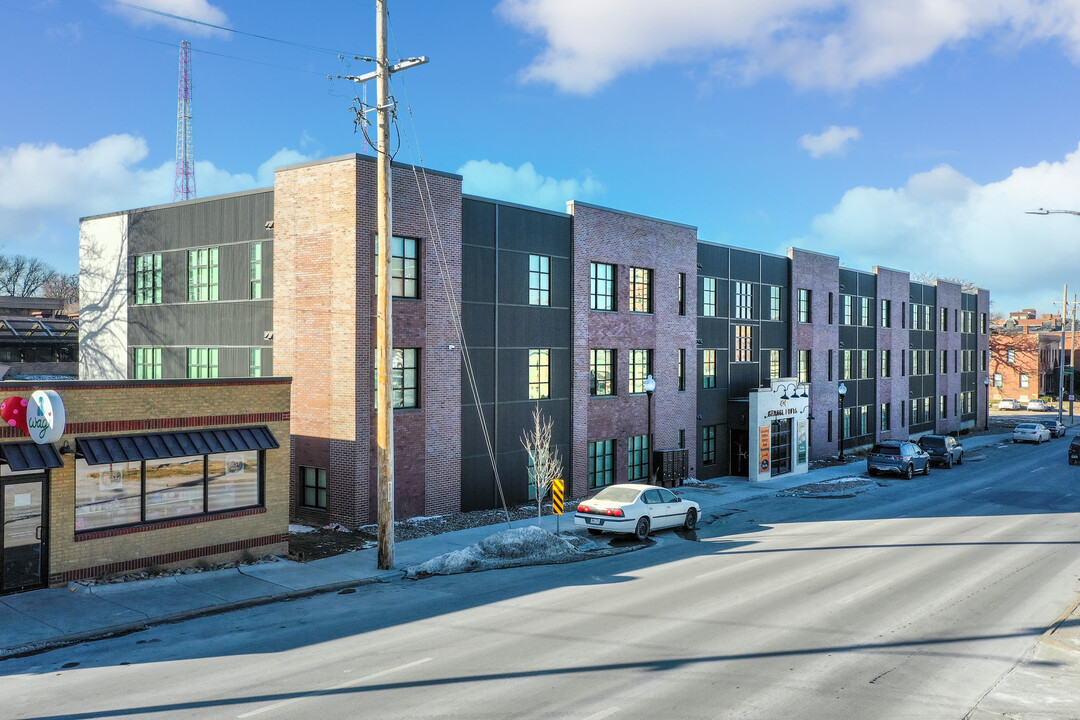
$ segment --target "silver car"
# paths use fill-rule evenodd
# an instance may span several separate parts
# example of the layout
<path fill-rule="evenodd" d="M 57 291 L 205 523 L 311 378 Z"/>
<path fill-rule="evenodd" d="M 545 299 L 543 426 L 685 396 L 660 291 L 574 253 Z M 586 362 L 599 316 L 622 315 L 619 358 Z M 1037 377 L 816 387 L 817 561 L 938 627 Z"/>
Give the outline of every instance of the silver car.
<path fill-rule="evenodd" d="M 1023 442 L 1032 442 L 1038 444 L 1050 440 L 1050 432 L 1047 427 L 1040 423 L 1020 423 L 1013 429 L 1012 438 L 1014 443 Z"/>
<path fill-rule="evenodd" d="M 875 444 L 867 458 L 867 466 L 869 475 L 874 476 L 880 473 L 895 473 L 910 480 L 917 471 L 929 476 L 931 459 L 929 454 L 924 451 L 915 443 L 908 441 L 883 441 Z"/>
<path fill-rule="evenodd" d="M 1037 411 L 1041 412 L 1049 410 L 1049 405 L 1044 401 L 1040 399 L 1034 399 L 1027 402 L 1026 409 L 1029 411 Z"/>

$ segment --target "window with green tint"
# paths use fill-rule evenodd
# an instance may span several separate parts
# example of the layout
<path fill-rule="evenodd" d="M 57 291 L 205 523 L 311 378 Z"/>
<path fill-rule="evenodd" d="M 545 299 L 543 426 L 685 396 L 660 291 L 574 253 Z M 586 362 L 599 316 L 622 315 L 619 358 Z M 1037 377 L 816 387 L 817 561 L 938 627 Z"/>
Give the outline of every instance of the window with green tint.
<path fill-rule="evenodd" d="M 391 293 L 393 297 L 419 298 L 419 265 L 418 261 L 419 243 L 415 238 L 392 237 L 391 276 Z"/>
<path fill-rule="evenodd" d="M 648 349 L 629 350 L 629 392 L 632 394 L 645 392 L 644 387 L 644 383 L 647 377 L 651 374 L 652 358 L 652 351 Z"/>
<path fill-rule="evenodd" d="M 590 310 L 611 311 L 616 310 L 615 295 L 615 266 L 611 264 L 599 263 L 590 263 Z"/>
<path fill-rule="evenodd" d="M 528 353 L 529 365 L 529 399 L 545 399 L 550 397 L 550 349 L 530 349 Z"/>
<path fill-rule="evenodd" d="M 529 255 L 529 305 L 550 306 L 550 257 L 541 255 Z"/>
<path fill-rule="evenodd" d="M 594 396 L 611 396 L 615 394 L 615 363 L 616 351 L 612 349 L 590 349 L 590 394 Z"/>
<path fill-rule="evenodd" d="M 653 273 L 651 269 L 630 267 L 630 312 L 652 313 L 652 281 Z"/>
<path fill-rule="evenodd" d="M 187 377 L 196 379 L 217 378 L 219 369 L 218 364 L 219 348 L 187 348 Z"/>
<path fill-rule="evenodd" d="M 262 349 L 258 347 L 252 347 L 249 352 L 249 376 L 254 377 L 258 377 L 262 375 Z"/>
<path fill-rule="evenodd" d="M 702 427 L 702 440 L 701 444 L 702 458 L 703 465 L 711 465 L 716 463 L 716 431 L 717 429 L 715 425 L 711 425 Z"/>
<path fill-rule="evenodd" d="M 717 379 L 716 370 L 716 350 L 712 349 L 707 349 L 702 351 L 702 375 L 703 381 L 702 385 L 703 389 L 708 389 L 715 388 Z"/>
<path fill-rule="evenodd" d="M 134 359 L 134 379 L 161 379 L 162 375 L 162 348 L 158 347 L 137 347 L 133 349 Z"/>
<path fill-rule="evenodd" d="M 782 307 L 781 287 L 777 286 L 769 286 L 769 320 L 778 321 L 781 319 Z"/>
<path fill-rule="evenodd" d="M 218 259 L 218 248 L 201 248 L 188 250 L 188 302 L 218 301 L 219 266 Z"/>
<path fill-rule="evenodd" d="M 739 319 L 752 319 L 753 315 L 753 284 L 745 282 L 735 282 L 735 317 Z"/>
<path fill-rule="evenodd" d="M 327 469 L 300 466 L 300 472 L 302 483 L 302 499 L 301 504 L 305 507 L 327 509 Z"/>
<path fill-rule="evenodd" d="M 419 349 L 413 348 L 393 348 L 391 375 L 392 393 L 392 404 L 395 409 L 419 407 Z"/>
<path fill-rule="evenodd" d="M 703 292 L 702 296 L 703 302 L 703 316 L 708 317 L 715 317 L 717 314 L 717 278 L 705 277 L 703 280 Z"/>
<path fill-rule="evenodd" d="M 588 480 L 590 489 L 600 488 L 614 483 L 614 472 L 615 440 L 602 440 L 589 443 Z"/>
<path fill-rule="evenodd" d="M 628 448 L 628 481 L 633 482 L 648 480 L 648 456 L 650 451 L 648 434 L 629 437 Z"/>
<path fill-rule="evenodd" d="M 262 286 L 262 279 L 263 275 L 262 268 L 262 242 L 252 242 L 251 247 L 250 270 L 250 299 L 259 299 L 263 297 Z"/>
<path fill-rule="evenodd" d="M 157 304 L 162 302 L 162 254 L 149 254 L 135 256 L 135 304 Z"/>

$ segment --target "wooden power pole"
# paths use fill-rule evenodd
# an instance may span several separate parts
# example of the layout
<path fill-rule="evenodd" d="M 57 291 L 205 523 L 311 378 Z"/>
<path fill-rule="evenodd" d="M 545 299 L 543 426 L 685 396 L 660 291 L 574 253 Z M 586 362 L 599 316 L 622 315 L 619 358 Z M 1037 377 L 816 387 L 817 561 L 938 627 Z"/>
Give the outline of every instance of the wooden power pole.
<path fill-rule="evenodd" d="M 378 504 L 378 569 L 393 569 L 394 563 L 394 442 L 391 369 L 393 352 L 391 279 L 392 265 L 392 216 L 390 138 L 391 111 L 394 105 L 389 90 L 389 78 L 392 73 L 429 62 L 425 56 L 404 60 L 394 65 L 388 63 L 388 0 L 376 0 L 376 25 L 377 47 L 375 72 L 345 78 L 361 84 L 375 78 L 377 86 L 377 262 L 375 324 L 376 346 L 375 358 L 377 390 L 376 397 L 377 492 Z"/>

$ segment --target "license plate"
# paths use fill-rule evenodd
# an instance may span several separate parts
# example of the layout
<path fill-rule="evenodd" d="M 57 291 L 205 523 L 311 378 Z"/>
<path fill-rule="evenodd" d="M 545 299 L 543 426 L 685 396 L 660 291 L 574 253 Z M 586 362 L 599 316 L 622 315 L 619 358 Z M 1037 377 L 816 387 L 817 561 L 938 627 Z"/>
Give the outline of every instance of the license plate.
<path fill-rule="evenodd" d="M 603 525 L 603 520 L 595 518 L 585 518 L 586 524 L 591 525 Z"/>

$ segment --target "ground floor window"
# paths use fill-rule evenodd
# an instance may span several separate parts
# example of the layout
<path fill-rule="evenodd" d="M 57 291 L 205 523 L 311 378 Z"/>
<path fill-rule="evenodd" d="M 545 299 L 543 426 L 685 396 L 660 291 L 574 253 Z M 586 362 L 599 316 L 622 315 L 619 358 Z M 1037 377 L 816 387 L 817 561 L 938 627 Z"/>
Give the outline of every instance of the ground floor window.
<path fill-rule="evenodd" d="M 614 466 L 615 440 L 601 440 L 589 443 L 589 461 L 588 472 L 589 488 L 593 489 L 611 485 L 614 481 Z"/>
<path fill-rule="evenodd" d="M 327 471 L 323 468 L 308 467 L 300 466 L 300 475 L 302 484 L 301 493 L 302 500 L 301 504 L 306 507 L 322 509 L 327 509 Z"/>
<path fill-rule="evenodd" d="M 711 425 L 702 427 L 702 464 L 709 465 L 716 463 L 716 425 Z"/>
<path fill-rule="evenodd" d="M 94 530 L 256 506 L 262 502 L 262 453 L 256 450 L 98 465 L 90 465 L 82 458 L 76 459 L 75 506 L 75 531 Z"/>
<path fill-rule="evenodd" d="M 628 459 L 628 478 L 630 482 L 643 481 L 648 480 L 648 455 L 650 450 L 648 435 L 638 435 L 629 438 Z"/>
<path fill-rule="evenodd" d="M 891 429 L 890 412 L 890 403 L 883 403 L 880 407 L 880 421 L 879 426 L 881 431 L 887 431 Z"/>

